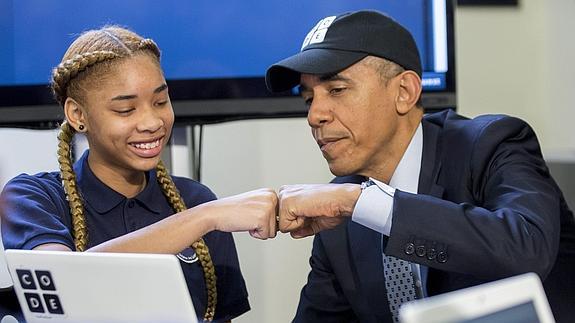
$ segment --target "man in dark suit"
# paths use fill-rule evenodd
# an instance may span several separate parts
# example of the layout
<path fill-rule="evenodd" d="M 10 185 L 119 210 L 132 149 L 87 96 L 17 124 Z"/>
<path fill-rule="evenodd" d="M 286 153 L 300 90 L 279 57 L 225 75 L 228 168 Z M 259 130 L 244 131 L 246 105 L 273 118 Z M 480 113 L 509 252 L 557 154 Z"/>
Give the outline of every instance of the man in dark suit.
<path fill-rule="evenodd" d="M 299 84 L 302 96 L 309 107 L 308 120 L 315 138 L 338 184 L 302 185 L 283 186 L 280 190 L 279 224 L 281 232 L 290 232 L 295 239 L 315 234 L 308 281 L 301 294 L 295 322 L 397 322 L 396 294 L 384 268 L 385 258 L 401 259 L 409 271 L 409 284 L 417 297 L 430 296 L 527 272 L 536 272 L 543 281 L 556 319 L 560 322 L 571 320 L 575 303 L 575 221 L 559 189 L 549 174 L 533 130 L 522 120 L 502 115 L 481 116 L 470 120 L 450 111 L 425 116 L 420 102 L 422 69 L 416 45 L 410 33 L 389 17 L 375 11 L 360 11 L 322 19 L 309 33 L 299 53 L 271 66 L 266 77 L 268 88 L 273 91 L 288 90 Z"/>

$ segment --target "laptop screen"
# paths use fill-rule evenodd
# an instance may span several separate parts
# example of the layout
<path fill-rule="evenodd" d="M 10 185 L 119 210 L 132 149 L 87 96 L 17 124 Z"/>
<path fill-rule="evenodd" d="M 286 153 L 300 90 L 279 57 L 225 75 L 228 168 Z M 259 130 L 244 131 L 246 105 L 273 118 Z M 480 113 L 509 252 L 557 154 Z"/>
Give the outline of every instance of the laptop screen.
<path fill-rule="evenodd" d="M 533 301 L 528 302 L 506 308 L 493 313 L 488 314 L 472 319 L 460 321 L 457 323 L 542 323 L 539 319 Z"/>

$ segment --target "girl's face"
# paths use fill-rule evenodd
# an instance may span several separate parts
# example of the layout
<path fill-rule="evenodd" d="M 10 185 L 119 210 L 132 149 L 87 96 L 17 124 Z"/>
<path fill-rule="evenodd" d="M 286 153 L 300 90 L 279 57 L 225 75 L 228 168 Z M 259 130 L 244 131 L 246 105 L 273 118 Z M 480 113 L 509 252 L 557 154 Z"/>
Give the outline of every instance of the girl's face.
<path fill-rule="evenodd" d="M 106 169 L 109 174 L 130 176 L 136 172 L 148 171 L 156 167 L 160 159 L 161 152 L 168 140 L 171 132 L 174 120 L 174 115 L 168 93 L 168 89 L 161 69 L 156 61 L 148 55 L 138 55 L 124 59 L 114 66 L 112 74 L 95 82 L 93 87 L 85 89 L 85 105 L 82 109 L 83 119 L 90 148 L 89 163 L 93 171 L 97 174 Z"/>

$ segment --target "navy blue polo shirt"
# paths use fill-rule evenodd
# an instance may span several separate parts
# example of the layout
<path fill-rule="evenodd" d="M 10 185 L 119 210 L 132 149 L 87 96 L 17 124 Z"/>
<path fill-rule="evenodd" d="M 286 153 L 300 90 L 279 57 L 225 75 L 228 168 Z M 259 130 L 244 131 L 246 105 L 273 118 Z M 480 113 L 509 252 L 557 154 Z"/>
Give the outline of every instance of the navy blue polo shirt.
<path fill-rule="evenodd" d="M 20 174 L 7 183 L 2 193 L 4 205 L 4 217 L 2 221 L 2 238 L 6 249 L 32 249 L 40 244 L 53 243 L 63 244 L 74 250 L 71 216 L 59 172 L 45 172 L 34 175 Z M 99 180 L 90 169 L 88 163 L 88 150 L 74 165 L 79 191 L 84 202 L 85 214 L 89 237 L 88 248 L 147 226 L 175 213 L 164 196 L 156 180 L 156 170 L 147 172 L 148 181 L 143 191 L 133 198 L 127 198 L 111 189 Z M 246 287 L 240 269 L 235 245 L 231 234 L 217 231 L 213 231 L 203 237 L 209 248 L 216 272 L 218 296 L 215 319 L 224 321 L 237 317 L 250 309 Z M 206 308 L 207 298 L 203 270 L 191 247 L 181 252 L 179 258 L 195 308 L 197 315 L 202 318 Z M 187 206 L 192 207 L 217 198 L 206 186 L 187 178 L 172 177 Z"/>

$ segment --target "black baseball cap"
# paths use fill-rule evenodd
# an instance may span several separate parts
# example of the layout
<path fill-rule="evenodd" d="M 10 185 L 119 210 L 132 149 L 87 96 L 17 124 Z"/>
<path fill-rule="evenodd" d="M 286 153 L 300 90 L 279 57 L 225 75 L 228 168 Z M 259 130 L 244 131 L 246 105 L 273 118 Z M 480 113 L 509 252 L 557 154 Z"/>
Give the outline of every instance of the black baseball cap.
<path fill-rule="evenodd" d="M 289 90 L 300 83 L 300 74 L 323 74 L 338 73 L 369 55 L 385 58 L 401 66 L 407 70 L 414 70 L 421 78 L 422 70 L 420 58 L 417 46 L 410 32 L 390 17 L 380 12 L 373 10 L 362 10 L 324 18 L 317 23 L 308 34 L 304 41 L 300 52 L 269 67 L 266 74 L 266 85 L 271 92 L 277 92 Z"/>

